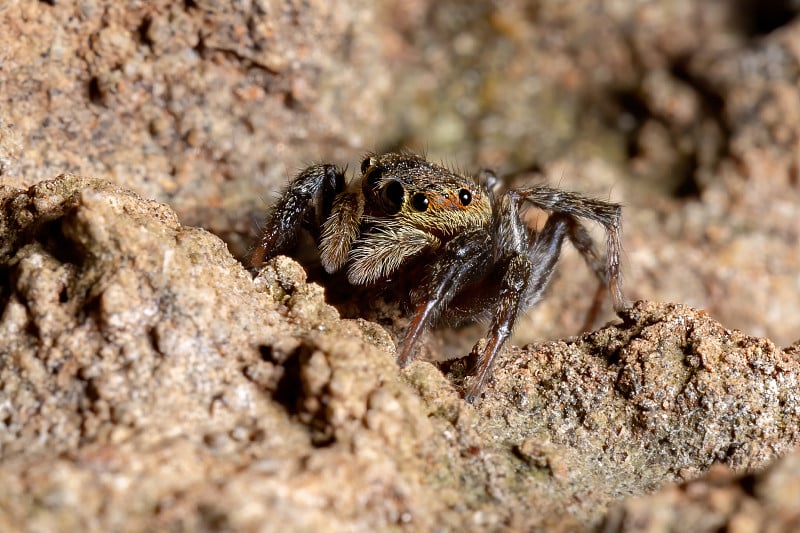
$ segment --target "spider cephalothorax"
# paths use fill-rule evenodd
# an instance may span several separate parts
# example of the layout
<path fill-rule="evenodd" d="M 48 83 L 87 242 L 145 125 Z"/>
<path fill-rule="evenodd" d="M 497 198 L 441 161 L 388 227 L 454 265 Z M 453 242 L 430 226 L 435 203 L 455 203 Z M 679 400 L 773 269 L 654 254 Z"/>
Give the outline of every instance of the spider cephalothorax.
<path fill-rule="evenodd" d="M 456 323 L 471 319 L 486 319 L 491 323 L 486 346 L 479 358 L 476 375 L 465 396 L 471 401 L 477 397 L 489 376 L 493 360 L 509 336 L 518 316 L 538 302 L 551 277 L 565 237 L 572 242 L 601 281 L 610 289 L 615 311 L 624 308 L 619 269 L 621 206 L 541 185 L 493 194 L 493 174 L 483 180 L 471 179 L 409 153 L 370 155 L 362 161 L 360 178 L 347 184 L 343 170 L 327 163 L 308 167 L 293 180 L 272 211 L 262 237 L 251 260 L 256 268 L 269 258 L 292 251 L 301 228 L 307 228 L 318 242 L 322 266 L 330 273 L 346 269 L 348 281 L 354 285 L 374 285 L 401 277 L 406 272 L 422 273 L 408 297 L 414 312 L 397 358 L 402 367 L 413 359 L 417 342 L 427 327 L 440 322 Z M 607 259 L 602 262 L 580 218 L 599 222 L 606 230 Z M 532 205 L 549 212 L 548 220 L 538 232 L 527 225 L 520 214 L 525 205 Z"/>

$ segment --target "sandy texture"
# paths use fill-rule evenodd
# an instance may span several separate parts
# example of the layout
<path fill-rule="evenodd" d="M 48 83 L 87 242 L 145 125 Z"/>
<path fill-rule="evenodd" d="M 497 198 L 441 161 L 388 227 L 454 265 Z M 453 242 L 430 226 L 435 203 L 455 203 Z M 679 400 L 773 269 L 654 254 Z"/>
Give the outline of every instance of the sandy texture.
<path fill-rule="evenodd" d="M 774 465 L 759 474 L 735 477 L 724 467 L 717 467 L 703 479 L 667 489 L 653 496 L 631 499 L 610 512 L 603 526 L 603 531 L 673 531 L 680 530 L 706 532 L 723 530 L 745 532 L 768 531 L 796 531 L 800 525 L 800 454 L 795 453 L 777 461 Z"/>
<path fill-rule="evenodd" d="M 800 362 L 800 145 L 800 26 L 790 2 L 455 1 L 345 2 L 257 0 L 240 2 L 42 1 L 0 1 L 0 430 L 0 530 L 415 530 L 592 529 L 790 529 L 797 524 L 798 373 Z M 485 326 L 430 334 L 425 352 L 456 359 L 439 367 L 420 361 L 399 372 L 393 343 L 405 322 L 395 309 L 380 325 L 361 319 L 343 320 L 295 261 L 278 257 L 254 279 L 238 262 L 255 239 L 264 208 L 295 170 L 318 160 L 354 167 L 364 151 L 410 147 L 466 171 L 494 167 L 513 185 L 538 179 L 624 203 L 625 288 L 635 305 L 619 320 L 605 307 L 593 333 L 577 338 L 595 283 L 576 253 L 566 250 L 548 298 L 521 321 L 481 404 L 467 405 L 459 397 L 469 360 L 461 359 L 485 333 Z M 381 317 L 370 300 L 338 303 L 348 317 Z"/>
<path fill-rule="evenodd" d="M 369 2 L 288 2 L 265 0 L 242 2 L 35 2 L 9 0 L 0 9 L 0 183 L 23 188 L 66 171 L 107 179 L 174 207 L 182 223 L 204 227 L 225 239 L 236 258 L 246 256 L 266 206 L 294 172 L 318 160 L 353 166 L 366 151 L 410 147 L 470 172 L 484 166 L 517 174 L 516 181 L 540 179 L 625 203 L 627 285 L 632 299 L 677 301 L 708 310 L 721 322 L 787 346 L 799 338 L 800 253 L 798 167 L 798 24 L 786 3 L 662 1 L 642 3 L 583 0 L 531 2 L 524 0 Z M 581 326 L 591 279 L 575 256 L 567 256 L 562 271 L 575 273 L 555 284 L 553 297 L 518 327 L 518 343 L 575 334 Z"/>
<path fill-rule="evenodd" d="M 724 329 L 705 314 L 679 305 L 636 304 L 621 323 L 569 342 L 555 342 L 509 350 L 501 362 L 494 383 L 476 408 L 463 402 L 456 387 L 463 379 L 464 362 L 450 362 L 447 377 L 430 363 L 416 362 L 400 374 L 390 334 L 379 326 L 359 320 L 342 320 L 298 265 L 285 257 L 274 260 L 253 280 L 215 235 L 179 224 L 172 210 L 102 181 L 67 175 L 24 191 L 2 189 L 4 289 L 0 330 L 2 417 L 0 487 L 2 529 L 34 528 L 147 529 L 164 527 L 365 530 L 405 524 L 414 530 L 443 526 L 459 529 L 596 524 L 611 501 L 652 490 L 666 482 L 695 477 L 717 462 L 739 471 L 759 468 L 798 444 L 800 360 L 766 341 Z"/>
<path fill-rule="evenodd" d="M 212 228 L 246 252 L 247 245 L 238 235 L 248 233 L 255 218 L 277 186 L 301 166 L 322 159 L 349 157 L 360 151 L 382 122 L 378 108 L 390 85 L 383 69 L 372 69 L 379 51 L 375 33 L 353 31 L 372 24 L 369 2 L 356 0 L 331 4 L 324 0 L 298 3 L 269 0 L 236 3 L 209 1 L 37 2 L 10 0 L 0 5 L 0 95 L 0 184 L 28 185 L 66 171 L 102 177 L 174 206 L 185 222 Z"/>

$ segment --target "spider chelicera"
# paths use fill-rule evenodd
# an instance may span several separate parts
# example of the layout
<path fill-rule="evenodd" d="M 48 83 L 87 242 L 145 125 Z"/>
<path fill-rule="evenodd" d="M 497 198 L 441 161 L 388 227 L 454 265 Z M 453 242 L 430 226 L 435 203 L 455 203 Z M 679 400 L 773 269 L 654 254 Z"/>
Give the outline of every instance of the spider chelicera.
<path fill-rule="evenodd" d="M 367 156 L 361 163 L 361 177 L 347 182 L 344 170 L 330 164 L 312 165 L 298 174 L 270 212 L 265 230 L 250 261 L 255 268 L 274 256 L 293 252 L 300 230 L 306 228 L 317 241 L 322 266 L 329 274 L 345 269 L 348 282 L 357 286 L 380 285 L 411 276 L 407 298 L 412 312 L 410 324 L 399 348 L 398 363 L 402 368 L 414 359 L 418 342 L 426 329 L 437 324 L 453 325 L 483 319 L 490 323 L 485 347 L 478 357 L 474 378 L 464 394 L 468 401 L 476 400 L 489 378 L 495 358 L 511 334 L 518 317 L 540 300 L 555 268 L 565 238 L 571 242 L 610 293 L 617 313 L 625 307 L 619 267 L 621 223 L 621 206 L 543 185 L 512 189 L 497 194 L 497 180 L 490 171 L 483 171 L 477 179 L 466 177 L 409 152 Z M 606 260 L 602 260 L 581 218 L 601 224 L 606 233 Z M 530 227 L 521 215 L 528 204 L 550 213 L 540 230 Z"/>

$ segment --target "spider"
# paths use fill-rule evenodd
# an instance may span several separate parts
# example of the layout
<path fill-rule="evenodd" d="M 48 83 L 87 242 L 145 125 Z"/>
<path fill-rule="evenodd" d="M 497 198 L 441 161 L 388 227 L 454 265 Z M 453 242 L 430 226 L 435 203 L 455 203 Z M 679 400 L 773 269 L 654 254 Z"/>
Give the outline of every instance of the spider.
<path fill-rule="evenodd" d="M 305 227 L 317 241 L 321 264 L 328 273 L 345 272 L 348 283 L 358 287 L 388 284 L 405 277 L 411 288 L 406 296 L 413 314 L 399 349 L 398 362 L 402 368 L 414 359 L 421 334 L 436 324 L 456 325 L 482 319 L 490 323 L 485 347 L 480 354 L 464 398 L 471 402 L 478 398 L 491 375 L 492 364 L 513 330 L 517 318 L 540 300 L 553 274 L 565 237 L 572 243 L 612 297 L 614 309 L 618 312 L 625 308 L 619 265 L 621 224 L 621 206 L 542 185 L 513 189 L 498 194 L 498 180 L 491 171 L 482 171 L 477 178 L 466 177 L 411 153 L 368 154 L 360 164 L 361 177 L 347 183 L 344 170 L 330 164 L 311 165 L 297 175 L 269 214 L 268 221 L 250 262 L 256 268 L 267 260 L 294 250 L 300 230 Z M 581 218 L 599 223 L 606 231 L 606 261 L 602 261 Z M 528 226 L 521 215 L 528 204 L 549 212 L 546 223 L 538 231 Z"/>

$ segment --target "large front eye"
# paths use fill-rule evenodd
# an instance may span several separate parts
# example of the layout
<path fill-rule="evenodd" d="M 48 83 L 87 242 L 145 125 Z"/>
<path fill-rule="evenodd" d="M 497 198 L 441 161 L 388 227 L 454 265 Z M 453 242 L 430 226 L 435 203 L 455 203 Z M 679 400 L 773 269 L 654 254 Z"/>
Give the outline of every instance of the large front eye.
<path fill-rule="evenodd" d="M 373 189 L 377 187 L 378 184 L 382 177 L 383 169 L 379 167 L 373 167 L 371 168 L 367 167 L 368 171 L 364 179 L 365 179 L 369 187 Z"/>
<path fill-rule="evenodd" d="M 470 204 L 472 197 L 472 196 L 469 190 L 465 189 L 461 189 L 459 192 L 459 199 L 462 205 L 466 207 Z"/>
<path fill-rule="evenodd" d="M 405 189 L 399 181 L 395 180 L 390 180 L 383 185 L 380 191 L 380 197 L 385 209 L 392 214 L 396 213 L 400 210 L 405 198 Z"/>
<path fill-rule="evenodd" d="M 427 210 L 429 203 L 428 197 L 423 193 L 416 193 L 412 198 L 411 202 L 413 207 L 416 211 L 423 212 Z"/>

